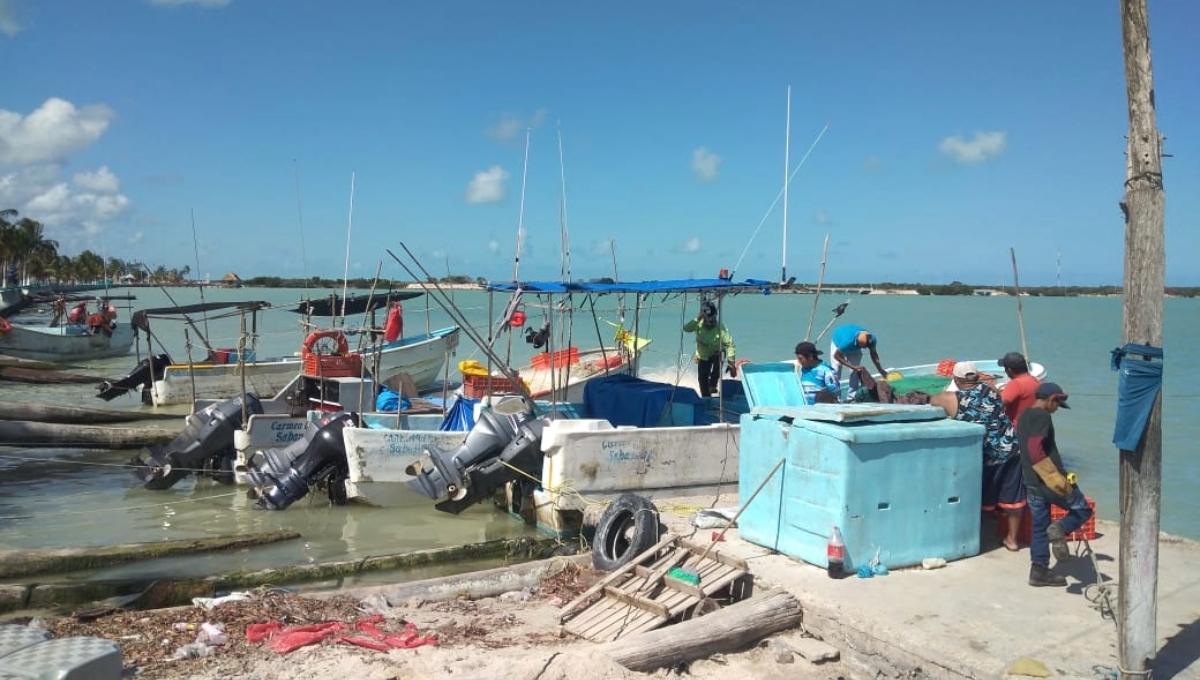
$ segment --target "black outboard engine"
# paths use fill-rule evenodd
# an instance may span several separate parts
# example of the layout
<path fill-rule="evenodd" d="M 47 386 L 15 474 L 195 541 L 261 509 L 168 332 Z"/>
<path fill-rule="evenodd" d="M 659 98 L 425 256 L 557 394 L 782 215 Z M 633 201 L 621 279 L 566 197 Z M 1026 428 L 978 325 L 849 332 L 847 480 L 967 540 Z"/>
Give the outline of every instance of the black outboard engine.
<path fill-rule="evenodd" d="M 152 446 L 145 450 L 147 457 L 137 456 L 130 463 L 135 466 L 135 475 L 144 482 L 145 488 L 155 490 L 168 489 L 190 473 L 209 474 L 220 482 L 230 484 L 234 481 L 232 465 L 236 452 L 234 448 L 233 433 L 242 426 L 243 398 L 239 396 L 211 406 L 187 416 L 184 431 L 169 444 Z M 257 396 L 247 394 L 245 408 L 247 416 L 264 412 Z"/>
<path fill-rule="evenodd" d="M 486 498 L 505 483 L 519 477 L 512 467 L 540 478 L 543 459 L 541 438 L 546 422 L 535 415 L 531 404 L 524 397 L 511 397 L 502 400 L 481 412 L 479 419 L 461 444 L 452 451 L 445 451 L 432 446 L 426 449 L 432 468 L 424 469 L 415 462 L 407 471 L 416 477 L 408 482 L 409 487 L 421 494 L 435 500 L 448 495 L 448 499 L 434 505 L 438 510 L 456 514 Z"/>
<path fill-rule="evenodd" d="M 173 363 L 171 359 L 167 353 L 161 353 L 141 360 L 125 377 L 115 381 L 107 380 L 97 385 L 98 397 L 104 400 L 109 401 L 141 386 L 149 387 L 153 382 L 162 379 L 165 367 Z"/>
<path fill-rule="evenodd" d="M 311 486 L 324 485 L 333 504 L 344 505 L 347 501 L 345 482 L 348 478 L 348 465 L 342 431 L 346 426 L 358 426 L 358 416 L 352 413 L 341 413 L 334 416 L 307 439 L 307 445 L 303 452 L 294 459 L 282 475 L 263 470 L 260 478 L 264 482 L 256 508 L 284 510 L 308 493 Z"/>
<path fill-rule="evenodd" d="M 251 493 L 252 498 L 258 498 L 258 490 L 275 484 L 275 480 L 287 475 L 294 461 L 306 451 L 315 435 L 328 420 L 323 423 L 311 420 L 306 422 L 302 436 L 282 447 L 275 447 L 256 450 L 247 457 L 245 470 L 247 481 L 257 490 Z"/>

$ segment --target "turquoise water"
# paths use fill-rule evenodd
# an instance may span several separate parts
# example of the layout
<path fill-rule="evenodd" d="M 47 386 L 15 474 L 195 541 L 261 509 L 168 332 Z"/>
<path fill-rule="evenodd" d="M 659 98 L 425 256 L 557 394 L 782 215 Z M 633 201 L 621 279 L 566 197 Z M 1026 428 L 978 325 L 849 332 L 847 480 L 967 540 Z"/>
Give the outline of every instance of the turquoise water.
<path fill-rule="evenodd" d="M 10 447 L 0 465 L 0 547 L 50 547 L 215 535 L 240 530 L 296 529 L 305 536 L 304 542 L 246 553 L 235 567 L 373 555 L 529 532 L 521 524 L 482 505 L 456 518 L 428 508 L 400 512 L 358 507 L 329 508 L 319 500 L 301 502 L 284 512 L 250 512 L 241 493 L 207 483 L 185 484 L 164 494 L 142 490 L 124 465 L 131 452 L 85 453 L 22 449 Z M 1071 394 L 1072 409 L 1055 415 L 1061 448 L 1086 494 L 1095 497 L 1100 517 L 1117 520 L 1117 452 L 1111 443 L 1116 407 L 1116 374 L 1109 370 L 1109 351 L 1120 344 L 1122 301 L 1118 298 L 1023 298 L 1022 302 L 1028 354 Z M 941 359 L 995 359 L 1022 346 L 1015 297 L 932 297 L 873 295 L 854 296 L 841 322 L 859 323 L 877 332 L 883 364 L 894 367 L 937 362 Z M 1200 389 L 1185 381 L 1180 367 L 1198 365 L 1200 350 L 1184 339 L 1200 334 L 1200 300 L 1168 299 L 1165 304 L 1166 372 L 1164 381 L 1162 530 L 1200 540 L 1198 485 L 1200 481 L 1200 458 L 1194 454 L 1194 442 L 1200 441 Z M 724 300 L 722 317 L 735 336 L 739 358 L 762 361 L 790 359 L 795 343 L 805 336 L 814 296 L 741 294 Z M 678 330 L 698 309 L 694 298 L 659 296 L 644 303 L 637 335 L 653 340 L 643 355 L 643 372 L 657 379 L 693 383 L 690 338 Z M 304 333 L 298 316 L 275 308 L 262 313 L 258 327 L 259 357 L 297 352 Z M 102 406 L 89 387 L 29 387 L 0 385 L 0 398 Z M 405 303 L 405 328 L 408 334 L 452 324 L 451 316 L 422 297 Z M 449 292 L 462 314 L 487 337 L 485 320 L 506 302 L 498 296 L 490 314 L 487 294 L 476 291 Z M 263 299 L 279 305 L 299 301 L 302 290 L 205 289 L 206 301 Z M 612 340 L 613 328 L 577 313 L 572 333 L 574 343 L 585 347 Z M 236 346 L 241 319 L 195 320 L 216 347 Z M 500 334 L 493 346 L 519 366 L 534 352 L 521 335 Z M 187 355 L 181 326 L 154 322 L 156 333 L 178 361 Z M 618 320 L 615 295 L 593 300 L 577 297 L 573 303 L 608 321 Z M 832 318 L 831 309 L 848 298 L 829 295 L 818 299 L 811 335 L 817 335 Z M 133 356 L 77 369 L 81 371 L 120 377 L 134 364 Z M 160 290 L 134 289 L 136 308 L 170 304 Z M 452 364 L 464 359 L 487 360 L 466 336 Z M 169 289 L 179 304 L 200 301 L 196 289 Z M 544 312 L 532 299 L 527 305 L 528 325 L 541 326 Z M 132 395 L 106 405 L 111 408 L 141 409 Z M 204 353 L 193 331 L 193 356 Z M 818 344 L 828 346 L 828 333 Z"/>

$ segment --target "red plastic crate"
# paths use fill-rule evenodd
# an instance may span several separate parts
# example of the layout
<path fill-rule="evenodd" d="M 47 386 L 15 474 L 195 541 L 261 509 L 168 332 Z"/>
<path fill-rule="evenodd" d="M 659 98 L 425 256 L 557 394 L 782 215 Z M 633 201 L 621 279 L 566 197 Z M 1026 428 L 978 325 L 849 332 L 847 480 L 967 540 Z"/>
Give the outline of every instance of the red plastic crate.
<path fill-rule="evenodd" d="M 508 378 L 501 376 L 495 376 L 464 374 L 463 379 L 463 396 L 474 399 L 482 398 L 490 394 L 515 394 L 521 390 Z"/>
<path fill-rule="evenodd" d="M 1096 538 L 1095 524 L 1096 520 L 1095 507 L 1095 499 L 1086 496 L 1086 501 L 1093 511 L 1092 517 L 1077 531 L 1067 536 L 1067 540 L 1076 541 L 1085 539 L 1092 540 Z M 1031 539 L 1032 527 L 1031 513 L 1027 508 L 1023 513 L 1018 529 L 1017 539 L 1019 543 L 1029 543 Z M 1067 512 L 1054 505 L 1050 505 L 1051 521 L 1055 521 L 1065 517 Z M 1003 539 L 1008 527 L 1000 515 L 997 522 L 997 535 Z"/>
<path fill-rule="evenodd" d="M 303 372 L 304 376 L 326 378 L 349 377 L 360 377 L 362 373 L 362 363 L 361 356 L 357 354 L 343 355 L 330 355 L 307 353 L 302 356 Z"/>

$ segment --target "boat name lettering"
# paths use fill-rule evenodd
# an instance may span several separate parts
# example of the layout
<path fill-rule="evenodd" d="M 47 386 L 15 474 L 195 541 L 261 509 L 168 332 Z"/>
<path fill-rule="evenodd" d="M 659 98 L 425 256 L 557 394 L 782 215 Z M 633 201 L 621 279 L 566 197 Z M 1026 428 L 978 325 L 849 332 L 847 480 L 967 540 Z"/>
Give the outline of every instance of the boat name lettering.
<path fill-rule="evenodd" d="M 419 455 L 424 446 L 424 442 L 428 437 L 428 433 L 405 433 L 400 432 L 396 433 L 388 433 L 383 436 L 387 446 L 387 451 L 392 454 L 414 454 Z"/>
<path fill-rule="evenodd" d="M 625 442 L 613 441 L 607 441 L 602 443 L 602 449 L 607 450 L 608 452 L 609 461 L 616 463 L 620 462 L 639 461 L 648 464 L 653 460 L 653 454 L 651 451 L 639 449 L 629 449 L 625 448 Z"/>
<path fill-rule="evenodd" d="M 271 429 L 274 431 L 301 430 L 305 427 L 306 423 L 286 420 L 277 420 L 271 422 Z"/>

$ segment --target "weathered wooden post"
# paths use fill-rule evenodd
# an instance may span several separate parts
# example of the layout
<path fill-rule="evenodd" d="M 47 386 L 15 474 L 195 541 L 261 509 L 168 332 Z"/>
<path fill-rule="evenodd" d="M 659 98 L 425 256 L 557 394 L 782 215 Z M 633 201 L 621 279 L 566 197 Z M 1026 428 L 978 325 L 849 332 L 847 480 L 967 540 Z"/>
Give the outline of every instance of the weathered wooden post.
<path fill-rule="evenodd" d="M 1157 132 L 1146 0 L 1120 0 L 1129 121 L 1126 192 L 1122 205 L 1126 223 L 1124 282 L 1123 342 L 1161 347 L 1165 279 L 1164 204 L 1161 159 L 1161 137 Z M 1121 510 L 1118 617 L 1120 676 L 1123 680 L 1143 680 L 1150 669 L 1156 652 L 1157 577 L 1158 573 L 1162 451 L 1160 394 L 1156 399 L 1143 437 L 1135 451 L 1120 451 L 1120 496 Z"/>

